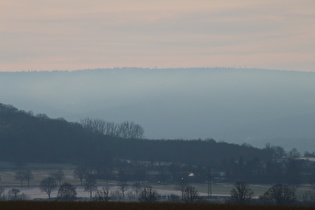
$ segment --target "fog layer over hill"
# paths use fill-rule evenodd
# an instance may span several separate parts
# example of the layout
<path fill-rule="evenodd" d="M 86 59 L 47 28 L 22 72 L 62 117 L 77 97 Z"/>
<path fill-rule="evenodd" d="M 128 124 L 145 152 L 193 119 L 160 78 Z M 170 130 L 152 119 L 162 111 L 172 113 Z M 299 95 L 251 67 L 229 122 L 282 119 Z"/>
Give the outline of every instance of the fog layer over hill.
<path fill-rule="evenodd" d="M 22 110 L 31 110 L 37 113 L 44 113 L 53 118 L 62 117 L 71 121 L 78 121 L 82 118 L 89 117 L 118 122 L 129 120 L 140 124 L 145 128 L 145 137 L 157 139 L 163 138 L 168 139 L 182 138 L 187 139 L 208 137 L 229 142 L 241 143 L 245 142 L 253 145 L 262 147 L 269 142 L 275 145 L 281 145 L 288 149 L 295 147 L 302 152 L 306 150 L 311 151 L 315 146 L 315 73 L 262 70 L 225 69 L 106 69 L 69 72 L 36 72 L 0 73 L 0 103 L 11 104 Z"/>

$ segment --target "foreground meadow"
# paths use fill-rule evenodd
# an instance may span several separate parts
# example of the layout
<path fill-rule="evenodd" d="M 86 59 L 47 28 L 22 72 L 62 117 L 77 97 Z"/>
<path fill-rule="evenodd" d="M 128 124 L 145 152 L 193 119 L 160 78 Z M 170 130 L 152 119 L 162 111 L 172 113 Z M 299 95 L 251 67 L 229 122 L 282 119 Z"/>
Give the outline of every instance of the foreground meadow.
<path fill-rule="evenodd" d="M 11 210 L 43 210 L 41 209 L 50 210 L 89 210 L 102 210 L 106 209 L 115 210 L 139 210 L 143 209 L 158 210 L 189 210 L 193 209 L 208 210 L 208 209 L 215 210 L 238 210 L 245 209 L 264 210 L 268 209 L 273 210 L 292 210 L 303 209 L 301 210 L 315 209 L 314 207 L 307 207 L 285 206 L 275 206 L 243 205 L 221 204 L 195 204 L 173 203 L 144 203 L 136 202 L 132 203 L 124 202 L 54 202 L 22 201 L 16 202 L 0 202 L 0 209 Z"/>

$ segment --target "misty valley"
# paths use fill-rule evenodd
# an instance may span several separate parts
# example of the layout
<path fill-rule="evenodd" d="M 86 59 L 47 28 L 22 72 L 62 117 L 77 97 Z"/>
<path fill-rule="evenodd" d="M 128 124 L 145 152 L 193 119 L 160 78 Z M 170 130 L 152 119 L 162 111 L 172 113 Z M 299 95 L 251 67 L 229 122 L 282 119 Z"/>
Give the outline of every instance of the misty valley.
<path fill-rule="evenodd" d="M 305 154 L 303 159 L 297 150 L 293 149 L 287 152 L 280 146 L 267 145 L 262 149 L 256 148 L 246 144 L 240 145 L 216 141 L 212 139 L 184 140 L 151 140 L 143 138 L 143 131 L 140 125 L 132 122 L 126 122 L 119 124 L 86 118 L 79 123 L 69 122 L 63 119 L 52 119 L 43 114 L 35 114 L 18 109 L 10 105 L 0 104 L 0 132 L 1 150 L 0 154 L 1 198 L 5 200 L 45 199 L 70 200 L 121 201 L 160 201 L 173 202 L 202 203 L 210 199 L 213 202 L 225 202 L 287 205 L 292 204 L 311 204 L 313 200 L 312 185 L 315 179 L 315 170 L 312 153 Z M 279 185 L 281 190 L 288 191 L 290 199 L 279 202 L 269 194 Z M 235 189 L 241 189 L 244 187 L 251 192 L 244 200 L 233 194 Z M 284 183 L 277 185 L 273 183 Z"/>
<path fill-rule="evenodd" d="M 38 201 L 91 201 L 109 203 L 113 205 L 126 202 L 163 203 L 167 205 L 186 203 L 185 209 L 192 203 L 198 205 L 213 203 L 213 208 L 223 209 L 229 207 L 219 205 L 249 204 L 257 207 L 265 205 L 302 206 L 315 206 L 315 132 L 314 128 L 315 120 L 314 73 L 287 72 L 253 69 L 224 69 L 120 69 L 90 70 L 70 72 L 0 72 L 0 200 L 9 201 L 33 200 Z"/>

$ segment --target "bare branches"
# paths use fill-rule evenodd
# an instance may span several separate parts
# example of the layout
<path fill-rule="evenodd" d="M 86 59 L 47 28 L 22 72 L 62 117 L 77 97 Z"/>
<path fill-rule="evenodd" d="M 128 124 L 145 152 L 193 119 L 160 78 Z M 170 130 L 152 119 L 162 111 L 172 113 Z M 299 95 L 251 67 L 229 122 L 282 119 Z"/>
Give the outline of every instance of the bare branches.
<path fill-rule="evenodd" d="M 40 187 L 41 191 L 46 192 L 46 194 L 48 195 L 49 201 L 50 199 L 51 192 L 57 188 L 57 185 L 55 179 L 52 177 L 46 177 L 48 178 L 44 178 L 40 183 Z"/>
<path fill-rule="evenodd" d="M 245 204 L 249 203 L 252 198 L 254 194 L 254 193 L 249 187 L 249 185 L 243 182 L 239 182 L 235 183 L 235 184 L 233 189 L 232 189 L 230 193 L 231 195 L 231 201 L 234 203 Z"/>
<path fill-rule="evenodd" d="M 158 200 L 159 196 L 159 195 L 155 189 L 151 187 L 144 187 L 139 196 L 139 201 L 146 202 L 154 202 Z"/>
<path fill-rule="evenodd" d="M 199 194 L 196 188 L 192 186 L 187 186 L 184 191 L 183 197 L 183 201 L 189 203 L 194 203 L 198 201 L 199 200 L 200 200 Z"/>
<path fill-rule="evenodd" d="M 59 200 L 69 201 L 76 200 L 77 193 L 76 191 L 76 187 L 69 183 L 66 182 L 62 184 L 59 188 L 57 198 Z"/>
<path fill-rule="evenodd" d="M 268 191 L 263 194 L 264 195 L 259 198 L 262 200 L 267 204 L 284 205 L 288 205 L 292 204 L 295 200 L 296 199 L 294 190 L 289 188 L 287 185 L 277 184 L 272 187 L 268 189 Z"/>
<path fill-rule="evenodd" d="M 28 187 L 31 179 L 32 181 L 33 177 L 34 179 L 33 174 L 31 170 L 25 170 L 23 171 L 17 171 L 15 174 L 15 179 L 20 181 L 21 187 L 22 189 L 23 185 L 23 181 L 26 180 L 28 184 Z"/>
<path fill-rule="evenodd" d="M 94 199 L 97 201 L 109 201 L 111 199 L 109 187 L 104 187 L 100 190 L 97 190 L 95 194 Z"/>
<path fill-rule="evenodd" d="M 96 179 L 93 175 L 89 175 L 85 177 L 84 187 L 84 191 L 86 191 L 90 193 L 90 199 L 92 199 L 92 193 L 97 190 L 97 184 Z"/>
<path fill-rule="evenodd" d="M 65 176 L 63 170 L 61 169 L 59 169 L 55 172 L 53 172 L 50 174 L 51 176 L 52 177 L 59 182 L 59 185 L 60 187 Z"/>
<path fill-rule="evenodd" d="M 95 133 L 98 133 L 106 135 L 111 136 L 122 138 L 133 139 L 139 139 L 143 138 L 144 133 L 144 129 L 140 125 L 133 122 L 126 121 L 118 124 L 113 122 L 107 122 L 102 120 L 86 118 L 80 121 L 81 125 L 85 128 Z"/>
<path fill-rule="evenodd" d="M 77 166 L 79 167 L 75 168 L 74 173 L 74 178 L 76 178 L 80 179 L 81 187 L 83 184 L 83 179 L 86 178 L 87 174 L 88 176 L 88 171 L 86 167 L 81 166 Z"/>

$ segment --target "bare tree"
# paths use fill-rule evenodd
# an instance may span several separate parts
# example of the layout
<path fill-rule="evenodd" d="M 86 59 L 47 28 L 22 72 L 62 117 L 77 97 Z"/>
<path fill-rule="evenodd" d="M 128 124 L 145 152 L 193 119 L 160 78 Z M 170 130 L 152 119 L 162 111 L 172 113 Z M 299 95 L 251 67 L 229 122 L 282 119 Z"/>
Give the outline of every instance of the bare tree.
<path fill-rule="evenodd" d="M 179 196 L 175 194 L 172 194 L 168 195 L 168 202 L 173 202 L 178 203 L 180 200 L 181 199 L 180 196 Z"/>
<path fill-rule="evenodd" d="M 109 187 L 104 187 L 100 190 L 97 190 L 95 194 L 94 199 L 97 201 L 109 201 L 111 199 Z"/>
<path fill-rule="evenodd" d="M 21 171 L 21 170 L 16 172 L 15 175 L 15 179 L 20 181 L 21 189 L 23 186 L 23 181 L 26 180 L 28 184 L 28 187 L 31 179 L 32 181 L 33 177 L 34 179 L 32 171 L 28 169 L 29 170 Z"/>
<path fill-rule="evenodd" d="M 233 188 L 230 193 L 231 195 L 231 200 L 233 203 L 244 204 L 248 204 L 251 200 L 254 195 L 254 193 L 249 187 L 249 185 L 243 182 L 237 182 L 234 184 L 234 188 Z"/>
<path fill-rule="evenodd" d="M 119 170 L 118 177 L 119 183 L 118 181 L 118 186 L 122 194 L 123 200 L 125 197 L 125 192 L 127 191 L 128 187 L 127 180 L 127 176 L 124 170 Z"/>
<path fill-rule="evenodd" d="M 289 205 L 294 203 L 296 199 L 294 190 L 289 188 L 287 185 L 277 184 L 267 190 L 260 198 L 261 200 L 267 204 L 282 205 Z"/>
<path fill-rule="evenodd" d="M 143 138 L 144 130 L 140 125 L 133 122 L 126 121 L 121 123 L 107 122 L 102 120 L 96 119 L 85 118 L 80 120 L 81 125 L 92 132 L 96 133 L 100 133 L 105 135 L 123 138 L 134 139 L 139 139 Z"/>
<path fill-rule="evenodd" d="M 110 194 L 110 196 L 112 200 L 122 200 L 123 198 L 121 192 L 118 190 L 114 190 L 116 191 L 111 191 Z"/>
<path fill-rule="evenodd" d="M 87 168 L 82 166 L 77 166 L 79 167 L 75 168 L 74 173 L 74 178 L 78 178 L 80 180 L 81 186 L 83 185 L 83 181 L 84 179 L 88 174 L 88 170 Z"/>
<path fill-rule="evenodd" d="M 15 180 L 19 180 L 20 182 L 21 189 L 23 186 L 23 182 L 25 179 L 25 173 L 22 171 L 19 171 L 15 172 Z"/>
<path fill-rule="evenodd" d="M 49 201 L 50 199 L 51 192 L 57 188 L 57 185 L 55 179 L 52 177 L 48 177 L 41 180 L 40 185 L 40 187 L 41 191 L 46 192 L 46 193 L 48 196 Z"/>
<path fill-rule="evenodd" d="M 181 178 L 178 182 L 176 186 L 175 185 L 175 190 L 177 190 L 181 191 L 181 199 L 184 200 L 184 194 L 185 190 L 188 185 L 187 181 L 183 178 Z"/>
<path fill-rule="evenodd" d="M 296 148 L 293 148 L 293 149 L 289 151 L 288 156 L 289 158 L 296 159 L 301 156 L 301 155 Z"/>
<path fill-rule="evenodd" d="M 4 191 L 5 193 L 5 187 L 1 186 L 0 187 L 0 200 L 5 200 Z"/>
<path fill-rule="evenodd" d="M 5 198 L 5 196 L 3 195 L 5 191 L 5 187 L 1 186 L 0 187 L 0 200 L 4 200 Z M 0 176 L 0 182 L 2 180 Z"/>
<path fill-rule="evenodd" d="M 104 134 L 110 136 L 117 136 L 118 125 L 113 122 L 106 122 L 103 129 L 104 129 Z"/>
<path fill-rule="evenodd" d="M 18 200 L 18 195 L 20 192 L 20 190 L 15 188 L 14 188 L 10 190 L 9 193 L 9 198 L 10 196 L 12 200 Z"/>
<path fill-rule="evenodd" d="M 29 170 L 24 171 L 24 178 L 27 182 L 28 184 L 28 188 L 29 186 L 30 180 L 34 179 L 34 177 L 32 171 L 28 169 Z"/>
<path fill-rule="evenodd" d="M 157 192 L 154 188 L 150 187 L 144 187 L 142 191 L 140 193 L 139 197 L 139 201 L 146 202 L 154 202 L 158 200 L 159 196 Z"/>
<path fill-rule="evenodd" d="M 129 191 L 128 190 L 126 194 L 128 199 L 130 200 L 134 200 L 138 199 L 138 197 L 135 193 L 134 191 L 130 190 Z"/>
<path fill-rule="evenodd" d="M 62 184 L 59 188 L 57 197 L 59 200 L 63 200 L 67 201 L 76 200 L 77 193 L 76 191 L 76 187 L 69 183 L 66 182 Z"/>
<path fill-rule="evenodd" d="M 271 145 L 269 142 L 267 145 L 266 143 L 265 149 L 270 151 L 273 157 L 274 158 L 278 159 L 279 158 L 283 158 L 287 156 L 287 154 L 284 149 L 283 147 L 277 146 L 271 146 Z"/>
<path fill-rule="evenodd" d="M 140 182 L 136 182 L 132 185 L 132 189 L 133 188 L 136 195 L 138 197 L 141 190 L 143 186 L 142 185 Z"/>
<path fill-rule="evenodd" d="M 127 191 L 128 187 L 128 185 L 126 181 L 123 180 L 119 182 L 118 185 L 120 190 L 122 194 L 123 200 L 125 197 L 125 192 Z"/>
<path fill-rule="evenodd" d="M 134 139 L 138 138 L 139 139 L 143 138 L 144 130 L 141 126 L 133 122 L 125 121 L 126 122 L 122 122 L 118 127 L 118 132 L 117 136 L 123 138 Z"/>
<path fill-rule="evenodd" d="M 64 176 L 65 176 L 63 171 L 62 169 L 58 169 L 56 172 L 52 172 L 50 175 L 56 180 L 59 182 L 59 186 L 61 185 L 63 180 L 64 180 Z"/>
<path fill-rule="evenodd" d="M 96 119 L 84 118 L 86 119 L 81 119 L 80 122 L 83 127 L 89 130 L 94 133 L 98 133 L 105 134 L 105 130 L 104 129 L 106 126 L 106 122 L 101 120 Z"/>
<path fill-rule="evenodd" d="M 200 199 L 199 194 L 196 188 L 192 186 L 187 186 L 184 191 L 183 197 L 183 201 L 189 203 L 194 203 L 198 200 Z"/>
<path fill-rule="evenodd" d="M 86 176 L 84 184 L 84 190 L 90 193 L 90 199 L 92 199 L 92 193 L 97 190 L 97 186 L 95 177 L 93 175 L 90 175 Z"/>

